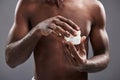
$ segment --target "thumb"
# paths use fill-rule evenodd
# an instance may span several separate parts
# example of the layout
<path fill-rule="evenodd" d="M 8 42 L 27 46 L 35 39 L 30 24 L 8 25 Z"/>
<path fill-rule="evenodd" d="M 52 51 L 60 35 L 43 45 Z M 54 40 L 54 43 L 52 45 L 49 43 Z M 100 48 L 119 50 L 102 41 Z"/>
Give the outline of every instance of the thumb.
<path fill-rule="evenodd" d="M 85 44 L 84 43 L 86 39 L 86 36 L 82 36 L 81 39 L 81 44 Z"/>
<path fill-rule="evenodd" d="M 82 56 L 85 55 L 86 57 L 86 53 L 85 44 L 86 36 L 82 36 L 81 38 L 80 51 L 80 52 Z"/>

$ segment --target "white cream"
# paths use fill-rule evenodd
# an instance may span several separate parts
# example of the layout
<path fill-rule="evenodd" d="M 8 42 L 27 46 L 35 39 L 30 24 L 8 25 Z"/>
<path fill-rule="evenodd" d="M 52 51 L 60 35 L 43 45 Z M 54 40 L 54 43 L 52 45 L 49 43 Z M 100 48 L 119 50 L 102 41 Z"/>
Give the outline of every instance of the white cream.
<path fill-rule="evenodd" d="M 75 45 L 79 45 L 81 42 L 81 32 L 79 31 L 77 31 L 77 36 L 74 36 L 70 35 L 70 37 L 65 37 L 65 40 L 70 42 L 74 44 Z"/>

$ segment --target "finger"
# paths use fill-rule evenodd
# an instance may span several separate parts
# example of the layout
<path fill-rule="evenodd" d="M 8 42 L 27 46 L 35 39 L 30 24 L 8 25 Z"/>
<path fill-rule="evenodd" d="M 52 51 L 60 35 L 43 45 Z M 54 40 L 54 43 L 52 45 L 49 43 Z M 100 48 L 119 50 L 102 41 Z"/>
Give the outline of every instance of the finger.
<path fill-rule="evenodd" d="M 67 54 L 65 55 L 70 56 L 72 57 L 70 58 L 74 58 L 71 56 L 71 52 L 69 50 L 68 44 L 64 42 L 63 44 L 63 48 L 66 52 Z"/>
<path fill-rule="evenodd" d="M 50 36 L 52 36 L 58 41 L 61 43 L 63 39 L 62 36 L 59 36 L 58 33 L 57 33 L 54 31 L 52 31 L 52 35 Z"/>
<path fill-rule="evenodd" d="M 81 39 L 80 50 L 81 55 L 86 55 L 85 43 L 86 37 L 87 36 L 83 36 Z"/>
<path fill-rule="evenodd" d="M 48 26 L 49 29 L 55 30 L 57 26 L 56 24 L 52 23 L 51 22 Z"/>
<path fill-rule="evenodd" d="M 54 31 L 57 33 L 59 33 L 57 34 L 63 36 L 64 39 L 64 36 L 69 37 L 68 32 L 63 29 L 59 26 L 58 25 Z"/>
<path fill-rule="evenodd" d="M 76 30 L 79 31 L 80 29 L 80 27 L 75 24 L 72 20 L 64 18 L 65 17 L 59 16 L 57 17 L 62 21 L 66 22 L 67 23 L 71 26 Z"/>
<path fill-rule="evenodd" d="M 71 52 L 69 50 L 67 46 L 67 44 L 64 44 L 63 48 L 65 52 L 65 56 L 69 62 L 73 63 L 71 64 L 76 64 L 76 62 L 73 56 L 71 56 Z"/>
<path fill-rule="evenodd" d="M 53 24 L 55 23 L 50 23 L 48 27 L 48 28 L 52 30 L 52 36 L 56 37 L 57 36 L 61 37 L 59 35 L 55 30 L 57 26 L 58 25 Z M 61 34 L 61 36 L 62 36 L 62 35 Z"/>
<path fill-rule="evenodd" d="M 82 36 L 81 39 L 81 43 L 84 43 L 86 39 L 86 36 Z"/>
<path fill-rule="evenodd" d="M 52 31 L 52 35 L 55 39 L 56 37 L 57 36 L 59 35 L 54 31 Z"/>
<path fill-rule="evenodd" d="M 64 35 L 63 36 L 69 37 L 70 35 L 70 33 L 62 28 L 62 27 L 54 23 L 58 22 L 62 22 L 61 21 L 55 18 L 55 20 L 54 18 L 51 24 L 51 25 L 56 26 L 58 27 L 54 28 L 53 26 L 53 29 L 59 28 L 57 29 L 59 33 L 60 32 L 60 33 Z M 61 30 L 62 31 L 60 31 L 60 30 Z"/>
<path fill-rule="evenodd" d="M 71 26 L 66 23 L 59 20 L 54 20 L 54 23 L 59 26 L 60 26 L 65 30 L 69 32 L 70 34 L 67 35 L 73 34 L 72 35 L 76 36 L 76 32 Z"/>
<path fill-rule="evenodd" d="M 80 56 L 75 46 L 71 43 L 69 43 L 70 51 L 75 58 L 77 62 L 78 61 L 80 60 Z"/>
<path fill-rule="evenodd" d="M 59 26 L 53 23 L 52 23 L 47 27 L 49 28 L 56 32 L 57 36 L 59 37 L 63 37 L 64 39 L 64 36 L 69 37 L 68 32 L 63 29 Z"/>

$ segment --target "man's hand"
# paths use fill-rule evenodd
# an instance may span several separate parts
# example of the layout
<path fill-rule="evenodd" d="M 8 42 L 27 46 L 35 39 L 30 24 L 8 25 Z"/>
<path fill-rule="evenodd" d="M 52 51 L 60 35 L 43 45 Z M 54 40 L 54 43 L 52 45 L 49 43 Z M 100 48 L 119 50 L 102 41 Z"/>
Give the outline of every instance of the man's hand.
<path fill-rule="evenodd" d="M 57 38 L 58 36 L 65 37 L 63 36 L 69 37 L 70 35 L 70 34 L 74 36 L 76 36 L 76 31 L 80 30 L 78 26 L 72 21 L 61 16 L 56 16 L 45 20 L 41 22 L 35 27 L 37 29 L 35 30 L 40 30 L 41 35 L 46 36 L 47 36 L 52 33 L 53 33 L 53 36 L 54 34 Z"/>
<path fill-rule="evenodd" d="M 63 45 L 64 50 L 66 55 L 66 59 L 67 58 L 69 62 L 72 66 L 77 68 L 78 67 L 83 67 L 86 63 L 87 59 L 86 55 L 87 57 L 86 53 L 85 44 L 84 46 L 86 38 L 84 35 L 81 39 L 81 43 L 82 44 L 75 46 L 70 42 L 65 42 Z"/>

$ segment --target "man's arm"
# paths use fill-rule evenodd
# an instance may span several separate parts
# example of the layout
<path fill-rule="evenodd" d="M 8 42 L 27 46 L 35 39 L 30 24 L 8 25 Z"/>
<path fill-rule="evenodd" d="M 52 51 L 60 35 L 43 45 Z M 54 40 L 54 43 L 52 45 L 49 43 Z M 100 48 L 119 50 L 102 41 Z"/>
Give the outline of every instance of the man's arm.
<path fill-rule="evenodd" d="M 92 12 L 94 12 L 93 15 L 94 17 L 94 23 L 92 27 L 90 35 L 90 39 L 93 50 L 94 56 L 89 59 L 87 59 L 87 56 L 85 47 L 85 43 L 86 37 L 84 36 L 82 36 L 80 45 L 79 46 L 79 50 L 77 50 L 75 46 L 71 43 L 70 42 L 66 42 L 65 46 L 64 44 L 65 49 L 66 53 L 68 53 L 67 55 L 70 59 L 73 64 L 72 66 L 75 70 L 76 69 L 81 72 L 95 72 L 100 71 L 106 68 L 109 62 L 109 42 L 107 33 L 105 27 L 106 21 L 105 16 L 105 12 L 103 7 L 99 1 L 97 6 L 96 4 Z M 97 11 L 95 12 L 93 11 Z"/>
<path fill-rule="evenodd" d="M 17 10 L 16 8 L 15 20 L 14 24 L 11 29 L 8 36 L 8 43 L 6 47 L 6 62 L 9 66 L 13 68 L 22 63 L 26 61 L 30 56 L 34 48 L 40 37 L 39 38 L 36 34 L 36 31 L 32 30 L 29 33 L 29 27 L 31 27 L 27 25 L 29 25 L 28 22 L 27 16 L 25 12 L 27 11 L 25 11 L 26 5 L 22 3 L 24 2 L 22 1 L 23 0 L 19 1 L 17 7 L 16 6 Z"/>
<path fill-rule="evenodd" d="M 22 3 L 25 1 L 23 0 L 24 1 L 21 0 L 18 4 L 16 14 L 15 21 L 13 26 L 10 31 L 8 38 L 8 43 L 6 47 L 6 61 L 9 66 L 13 68 L 20 64 L 21 64 L 27 60 L 29 58 L 37 43 L 41 37 L 42 36 L 49 36 L 47 35 L 52 34 L 57 40 L 61 38 L 57 36 L 60 34 L 62 35 L 60 36 L 64 36 L 69 37 L 71 33 L 74 37 L 76 35 L 76 31 L 80 30 L 79 29 L 79 27 L 73 22 L 72 21 L 61 16 L 55 16 L 47 19 L 41 22 L 40 22 L 34 27 L 30 30 L 29 27 L 30 27 L 29 24 L 28 15 L 30 14 L 27 14 L 28 9 L 25 8 L 27 8 L 27 4 L 26 3 L 30 4 L 29 3 L 29 2 Z"/>
<path fill-rule="evenodd" d="M 86 65 L 86 69 L 85 71 L 89 72 L 93 72 L 100 71 L 107 67 L 107 66 L 109 62 L 109 41 L 107 33 L 105 27 L 106 21 L 106 17 L 105 12 L 103 6 L 100 2 L 98 2 L 98 6 L 97 6 L 95 11 L 97 11 L 92 15 L 96 16 L 94 18 L 94 23 L 91 30 L 90 37 L 90 41 L 93 49 L 94 55 L 92 58 L 88 59 Z"/>

